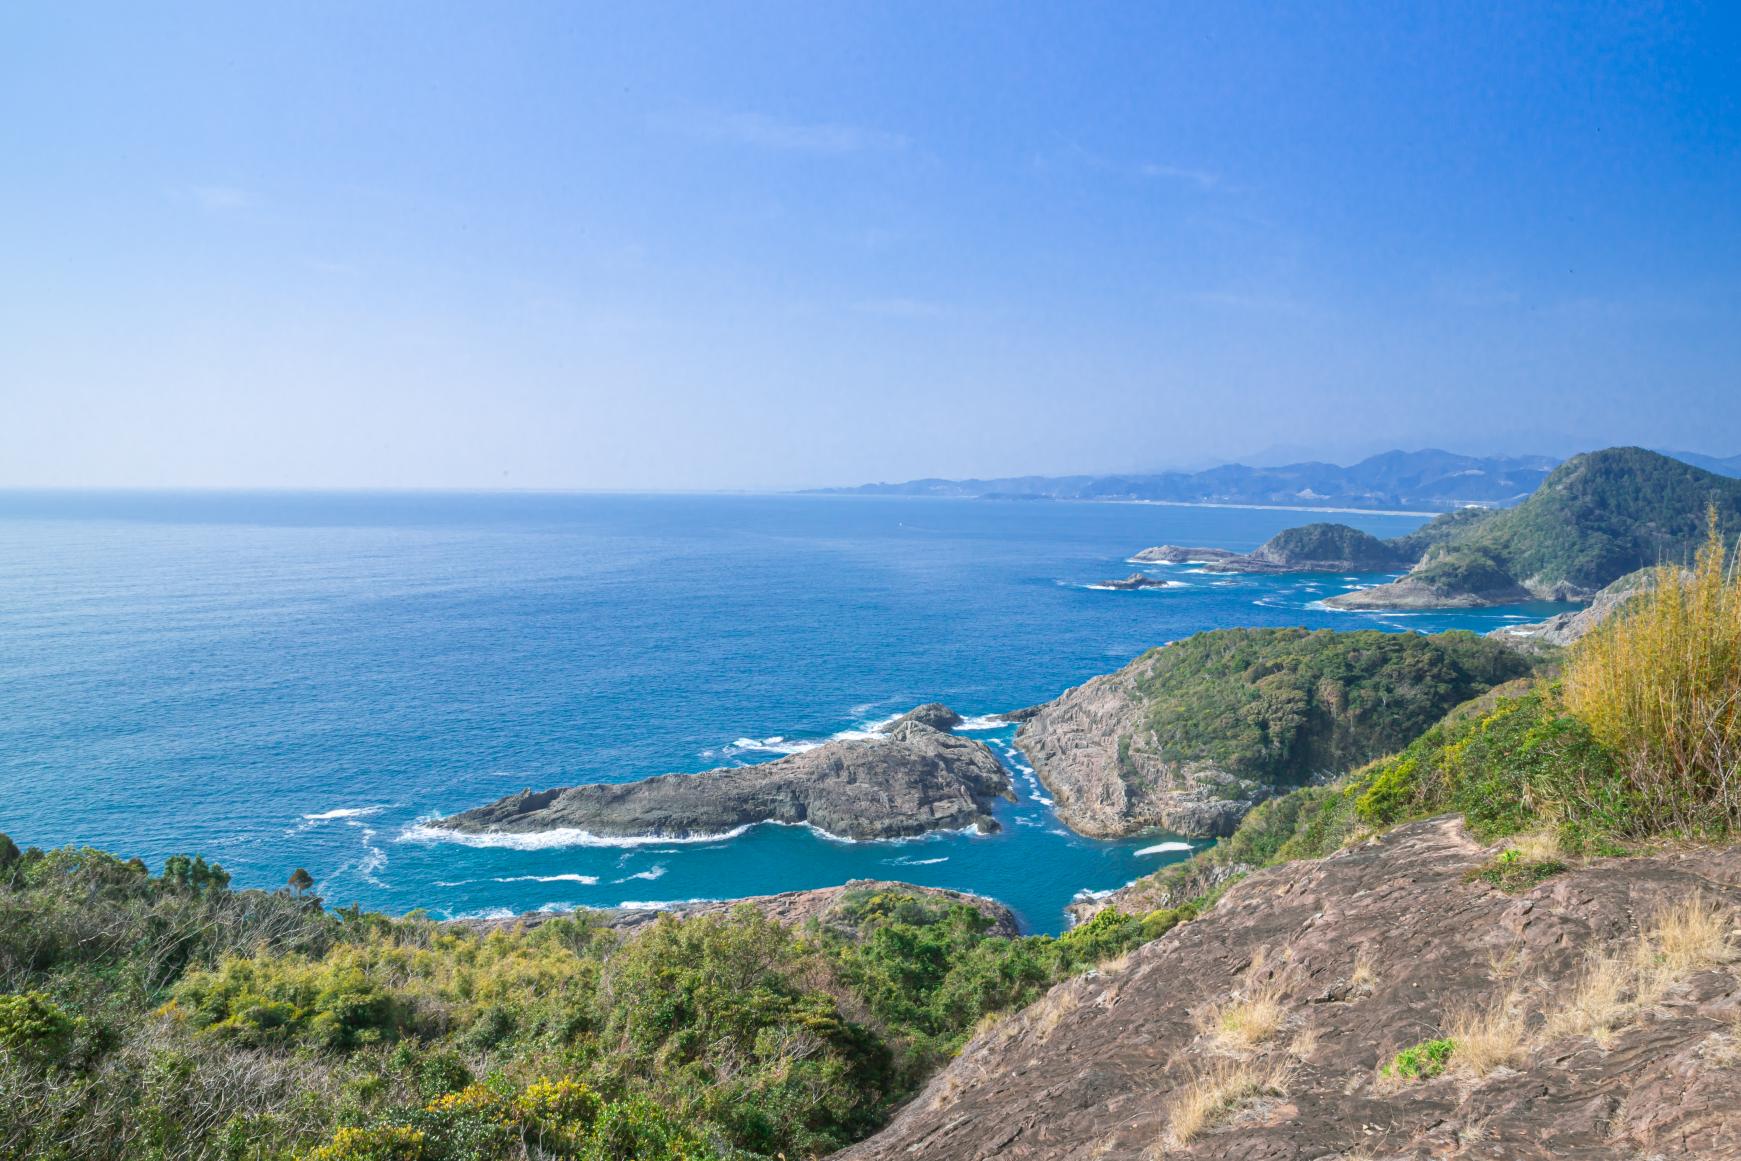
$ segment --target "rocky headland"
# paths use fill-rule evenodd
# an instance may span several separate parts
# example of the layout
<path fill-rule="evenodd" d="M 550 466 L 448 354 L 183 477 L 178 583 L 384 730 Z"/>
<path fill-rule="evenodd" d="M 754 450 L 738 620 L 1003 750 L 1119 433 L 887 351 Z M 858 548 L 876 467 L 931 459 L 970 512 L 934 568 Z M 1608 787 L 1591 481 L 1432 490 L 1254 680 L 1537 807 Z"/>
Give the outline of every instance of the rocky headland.
<path fill-rule="evenodd" d="M 1096 677 L 1047 704 L 1022 712 L 1016 740 L 1053 796 L 1058 817 L 1078 833 L 1109 838 L 1155 828 L 1193 837 L 1226 836 L 1252 807 L 1283 788 L 1341 771 L 1401 747 L 1458 703 L 1528 672 L 1532 662 L 1496 641 L 1369 632 L 1283 630 L 1215 630 L 1146 653 L 1115 673 Z"/>
<path fill-rule="evenodd" d="M 1741 526 L 1741 483 L 1640 448 L 1613 448 L 1574 457 L 1556 469 L 1533 495 L 1519 505 L 1460 527 L 1446 527 L 1445 534 L 1425 543 L 1412 570 L 1397 581 L 1334 597 L 1324 603 L 1331 607 L 1349 609 L 1399 609 L 1490 606 L 1528 600 L 1592 602 L 1601 590 L 1632 572 L 1659 564 L 1687 562 L 1705 536 L 1707 514 L 1714 514 L 1720 532 L 1732 539 Z"/>
<path fill-rule="evenodd" d="M 646 836 L 685 840 L 728 833 L 762 822 L 809 825 L 836 837 L 857 840 L 899 839 L 941 831 L 976 828 L 985 833 L 998 828 L 990 806 L 995 798 L 1014 799 L 1006 770 L 983 743 L 953 735 L 910 715 L 874 738 L 833 741 L 768 763 L 689 774 L 668 774 L 629 783 L 593 784 L 518 793 L 487 805 L 432 822 L 430 826 L 470 833 L 520 833 L 572 830 L 603 838 Z M 920 707 L 934 721 L 954 713 L 941 706 Z"/>
<path fill-rule="evenodd" d="M 1459 1157 L 1497 1161 L 1741 1157 L 1741 991 L 1730 924 L 1741 905 L 1741 848 L 1695 850 L 1578 865 L 1513 895 L 1483 877 L 1497 856 L 1452 817 L 1407 825 L 1329 856 L 1260 870 L 1232 886 L 1209 913 L 1094 971 L 1055 986 L 1042 1000 L 982 1032 L 879 1134 L 839 1155 L 845 1161 L 1018 1158 L 1070 1161 L 1169 1158 L 1287 1159 Z M 1682 934 L 1689 899 L 1723 918 L 1704 946 L 1689 952 Z"/>

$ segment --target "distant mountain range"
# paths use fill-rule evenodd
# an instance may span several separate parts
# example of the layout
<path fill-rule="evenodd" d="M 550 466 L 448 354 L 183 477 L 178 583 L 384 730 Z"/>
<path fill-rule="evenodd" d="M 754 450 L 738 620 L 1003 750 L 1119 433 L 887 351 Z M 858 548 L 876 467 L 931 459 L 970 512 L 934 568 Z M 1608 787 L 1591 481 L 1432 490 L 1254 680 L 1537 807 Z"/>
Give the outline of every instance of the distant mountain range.
<path fill-rule="evenodd" d="M 930 479 L 811 490 L 820 493 L 971 498 L 1149 501 L 1181 503 L 1443 511 L 1469 506 L 1502 507 L 1517 503 L 1534 492 L 1561 461 L 1549 456 L 1470 456 L 1430 448 L 1414 452 L 1390 451 L 1347 466 L 1312 461 L 1267 468 L 1232 463 L 1203 471 L 1144 474 L 1009 477 L 992 479 Z M 1677 459 L 1718 474 L 1741 477 L 1741 454 L 1726 458 L 1670 452 Z"/>

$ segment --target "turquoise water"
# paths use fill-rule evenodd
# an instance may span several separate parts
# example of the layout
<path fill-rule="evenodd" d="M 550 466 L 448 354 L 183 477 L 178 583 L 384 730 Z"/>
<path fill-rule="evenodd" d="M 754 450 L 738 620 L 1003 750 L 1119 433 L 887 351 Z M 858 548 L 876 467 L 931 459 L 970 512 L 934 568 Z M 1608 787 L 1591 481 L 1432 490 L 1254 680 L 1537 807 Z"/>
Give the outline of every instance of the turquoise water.
<path fill-rule="evenodd" d="M 1544 614 L 1548 607 L 1387 616 L 1326 612 L 1312 603 L 1372 577 L 1230 578 L 1162 566 L 1178 587 L 1138 592 L 1095 591 L 1089 584 L 1133 571 L 1125 557 L 1160 541 L 1245 549 L 1310 516 L 1287 512 L 1132 505 L 814 497 L 286 494 L 44 494 L 0 493 L 0 828 L 24 844 L 90 843 L 151 862 L 185 849 L 222 861 L 240 885 L 279 886 L 293 867 L 307 866 L 329 902 L 444 916 L 737 896 L 879 877 L 977 891 L 1006 900 L 1034 930 L 1056 930 L 1077 891 L 1110 889 L 1181 856 L 1164 834 L 1106 843 L 1065 833 L 1003 730 L 979 731 L 1015 769 L 1022 801 L 1002 809 L 1003 833 L 857 845 L 772 825 L 715 843 L 484 849 L 420 836 L 416 822 L 529 787 L 618 780 L 766 759 L 935 699 L 977 716 L 1036 703 L 1156 645 L 1207 628 L 1241 625 L 1483 629 Z M 1412 529 L 1419 517 L 1337 516 L 1382 536 Z"/>

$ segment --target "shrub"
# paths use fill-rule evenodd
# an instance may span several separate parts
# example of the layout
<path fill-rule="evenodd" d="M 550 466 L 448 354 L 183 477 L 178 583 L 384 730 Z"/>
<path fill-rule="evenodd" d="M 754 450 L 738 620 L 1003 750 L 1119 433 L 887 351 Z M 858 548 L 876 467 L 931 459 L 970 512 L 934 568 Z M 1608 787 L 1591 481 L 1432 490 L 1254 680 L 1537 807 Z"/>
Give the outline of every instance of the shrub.
<path fill-rule="evenodd" d="M 1437 1076 L 1444 1072 L 1456 1046 L 1452 1039 L 1442 1038 L 1423 1042 L 1401 1051 L 1380 1070 L 1385 1077 L 1412 1080 L 1425 1079 Z"/>
<path fill-rule="evenodd" d="M 39 1064 L 60 1061 L 70 1049 L 78 1024 L 74 1018 L 42 992 L 33 991 L 12 995 L 0 995 L 0 1048 L 24 1061 Z"/>

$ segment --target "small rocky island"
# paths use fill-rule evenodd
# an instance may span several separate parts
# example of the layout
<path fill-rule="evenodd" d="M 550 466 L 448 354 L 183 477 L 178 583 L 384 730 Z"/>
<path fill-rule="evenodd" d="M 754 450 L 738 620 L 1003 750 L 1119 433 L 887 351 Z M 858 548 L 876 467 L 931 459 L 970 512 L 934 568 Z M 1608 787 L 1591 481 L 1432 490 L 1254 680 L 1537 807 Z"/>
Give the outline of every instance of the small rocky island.
<path fill-rule="evenodd" d="M 1134 572 L 1122 579 L 1101 581 L 1092 587 L 1122 591 L 1134 591 L 1148 589 L 1161 589 L 1173 587 L 1178 583 L 1138 572 Z"/>
<path fill-rule="evenodd" d="M 1015 797 L 1007 772 L 984 744 L 946 732 L 961 719 L 946 707 L 931 703 L 903 716 L 871 738 L 840 740 L 763 764 L 718 769 L 696 774 L 668 774 L 628 783 L 584 785 L 518 793 L 487 805 L 433 822 L 431 826 L 469 833 L 527 833 L 572 830 L 603 838 L 642 837 L 690 839 L 727 834 L 763 822 L 810 825 L 832 836 L 856 840 L 888 840 L 972 827 L 987 833 L 999 827 L 991 811 L 992 799 Z"/>

